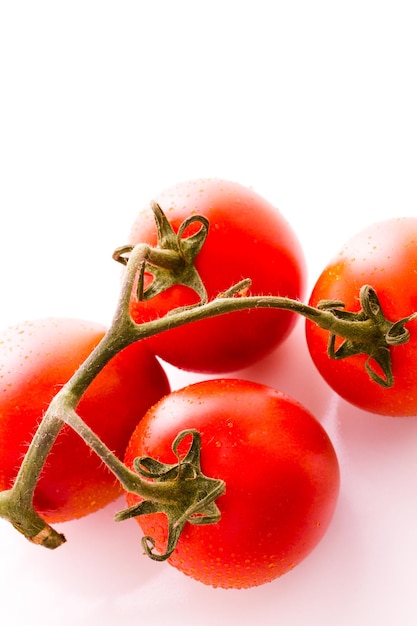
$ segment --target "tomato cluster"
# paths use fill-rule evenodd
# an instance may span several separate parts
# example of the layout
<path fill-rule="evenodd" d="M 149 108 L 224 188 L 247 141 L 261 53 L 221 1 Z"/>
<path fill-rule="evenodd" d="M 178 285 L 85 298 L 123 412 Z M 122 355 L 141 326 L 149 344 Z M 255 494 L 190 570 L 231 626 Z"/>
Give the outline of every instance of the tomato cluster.
<path fill-rule="evenodd" d="M 193 430 L 200 434 L 201 472 L 226 484 L 225 492 L 206 508 L 208 519 L 190 514 L 173 551 L 166 555 L 168 562 L 191 577 L 216 587 L 248 587 L 268 582 L 288 571 L 309 554 L 326 532 L 335 508 L 339 489 L 339 467 L 334 447 L 320 423 L 302 405 L 272 388 L 240 378 L 216 378 L 173 391 L 159 358 L 183 370 L 219 375 L 231 373 L 259 360 L 282 343 L 295 324 L 295 311 L 257 306 L 169 328 L 170 314 L 233 293 L 233 297 L 276 296 L 300 302 L 305 291 L 305 261 L 296 235 L 277 209 L 251 190 L 229 181 L 204 179 L 180 184 L 155 198 L 160 218 L 148 207 L 139 213 L 130 233 L 128 251 L 143 243 L 147 250 L 164 245 L 164 253 L 154 263 L 144 261 L 127 306 L 129 315 L 139 326 L 165 317 L 168 321 L 163 331 L 127 344 L 97 374 L 77 404 L 77 413 L 99 439 L 128 469 L 157 468 L 165 485 L 184 474 L 186 480 L 194 479 L 195 470 L 180 459 L 172 444 L 179 432 Z M 417 415 L 417 322 L 411 314 L 417 310 L 417 218 L 402 218 L 374 225 L 353 238 L 321 273 L 309 299 L 309 310 L 331 312 L 336 322 L 349 327 L 346 336 L 338 337 L 334 326 L 316 324 L 312 315 L 306 315 L 306 339 L 312 359 L 323 377 L 339 396 L 368 411 L 395 416 Z M 3 332 L 0 338 L 0 491 L 11 490 L 31 441 L 51 401 L 102 340 L 107 329 L 88 321 L 53 318 L 22 323 Z M 66 521 L 94 512 L 116 498 L 123 491 L 120 481 L 69 425 L 62 426 L 33 491 L 33 508 L 48 522 Z M 172 527 L 153 502 L 144 506 L 144 496 L 126 488 L 129 515 L 137 511 L 136 519 L 151 542 L 150 555 L 164 555 Z M 357 334 L 377 320 L 380 326 L 371 329 L 374 346 Z M 175 272 L 181 278 L 160 289 L 160 277 Z M 358 296 L 363 285 L 371 285 L 366 306 Z M 202 246 L 201 235 L 205 224 L 210 225 Z"/>

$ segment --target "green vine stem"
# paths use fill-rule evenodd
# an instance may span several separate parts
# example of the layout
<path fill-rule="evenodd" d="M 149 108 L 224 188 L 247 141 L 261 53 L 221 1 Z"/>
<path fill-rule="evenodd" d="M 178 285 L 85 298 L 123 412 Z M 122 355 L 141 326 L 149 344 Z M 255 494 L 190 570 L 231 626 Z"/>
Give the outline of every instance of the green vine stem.
<path fill-rule="evenodd" d="M 277 296 L 245 296 L 251 279 L 241 281 L 208 303 L 204 287 L 194 267 L 194 260 L 202 246 L 208 231 L 207 221 L 199 216 L 193 216 L 191 222 L 199 222 L 201 229 L 195 234 L 183 239 L 184 225 L 176 235 L 156 204 L 154 210 L 160 236 L 159 246 L 153 248 L 145 244 L 118 248 L 113 257 L 126 266 L 119 299 L 110 328 L 102 340 L 68 382 L 62 387 L 49 406 L 28 449 L 12 489 L 0 493 L 0 516 L 8 520 L 25 536 L 34 543 L 53 549 L 65 542 L 65 537 L 50 526 L 38 515 L 33 506 L 33 496 L 38 479 L 50 451 L 64 423 L 69 424 L 101 458 L 120 481 L 126 490 L 140 494 L 149 503 L 141 508 L 162 507 L 167 514 L 172 531 L 166 553 L 171 553 L 178 536 L 177 530 L 187 521 L 194 523 L 208 523 L 218 517 L 214 501 L 224 490 L 224 483 L 202 476 L 197 465 L 191 465 L 189 459 L 199 461 L 198 434 L 192 433 L 191 456 L 186 460 L 178 459 L 178 464 L 167 473 L 162 480 L 150 480 L 140 469 L 140 461 L 135 472 L 128 469 L 97 437 L 76 413 L 77 406 L 83 394 L 100 371 L 117 353 L 132 343 L 163 331 L 196 321 L 247 309 L 260 308 L 272 308 L 285 309 L 301 315 L 329 332 L 329 358 L 344 358 L 360 352 L 368 355 L 366 369 L 376 383 L 388 387 L 393 384 L 390 355 L 390 347 L 409 341 L 409 332 L 404 326 L 417 316 L 416 312 L 398 321 L 392 322 L 384 317 L 375 291 L 369 286 L 363 286 L 360 292 L 361 310 L 356 313 L 345 311 L 342 302 L 322 302 L 315 308 L 298 301 Z M 174 282 L 191 285 L 200 297 L 200 303 L 191 307 L 173 310 L 162 318 L 139 324 L 133 321 L 130 314 L 131 299 L 151 297 Z M 195 490 L 185 502 L 175 485 L 179 476 L 190 477 L 190 473 L 196 480 Z M 155 279 L 151 286 L 151 296 L 143 288 L 144 271 L 154 273 Z M 373 360 L 383 369 L 383 378 L 371 366 Z M 147 553 L 152 556 L 152 539 L 146 538 Z M 335 337 L 342 338 L 342 343 L 335 349 Z M 123 519 L 132 512 L 122 512 L 117 519 Z M 178 509 L 174 500 L 181 503 Z M 204 488 L 199 484 L 200 480 L 204 482 Z M 195 518 L 196 511 L 202 515 Z"/>

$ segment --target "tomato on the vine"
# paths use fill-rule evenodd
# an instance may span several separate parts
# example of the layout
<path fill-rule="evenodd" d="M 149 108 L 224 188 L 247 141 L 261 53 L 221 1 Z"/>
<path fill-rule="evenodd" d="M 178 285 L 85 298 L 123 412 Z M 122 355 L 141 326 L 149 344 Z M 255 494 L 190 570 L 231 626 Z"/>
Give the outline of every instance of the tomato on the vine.
<path fill-rule="evenodd" d="M 176 460 L 170 445 L 180 431 L 194 429 L 201 433 L 201 469 L 205 475 L 225 481 L 227 490 L 215 501 L 222 515 L 219 522 L 207 525 L 186 524 L 177 545 L 168 562 L 186 574 L 208 585 L 239 588 L 256 586 L 275 579 L 290 570 L 309 554 L 325 534 L 335 509 L 339 488 L 339 467 L 334 447 L 322 426 L 303 406 L 278 391 L 264 385 L 239 379 L 216 379 L 193 384 L 167 395 L 152 408 L 139 423 L 128 445 L 124 462 L 131 468 L 136 457 L 149 456 L 163 463 L 171 463 Z M 155 548 L 163 554 L 167 539 L 167 520 L 162 512 L 135 517 L 144 533 L 155 540 Z M 139 496 L 128 492 L 127 501 L 130 507 L 141 501 Z"/>
<path fill-rule="evenodd" d="M 342 301 L 347 311 L 360 311 L 358 296 L 361 286 L 368 284 L 376 291 L 383 313 L 388 320 L 396 322 L 417 311 L 417 218 L 406 217 L 392 219 L 373 224 L 352 237 L 321 273 L 313 289 L 309 303 L 315 307 L 320 300 Z M 328 359 L 327 352 L 329 333 L 310 322 L 306 322 L 306 333 L 309 350 L 315 364 L 325 380 L 342 398 L 367 411 L 388 416 L 408 416 L 417 414 L 417 320 L 412 320 L 405 326 L 411 335 L 407 343 L 390 347 L 394 384 L 390 387 L 381 386 L 371 379 L 365 369 L 366 355 L 360 354 L 339 360 Z"/>
<path fill-rule="evenodd" d="M 296 299 L 303 297 L 305 277 L 304 257 L 299 242 L 289 224 L 273 205 L 252 190 L 233 182 L 216 179 L 200 179 L 182 183 L 165 191 L 153 199 L 158 203 L 176 232 L 185 219 L 196 214 L 206 217 L 210 224 L 207 238 L 195 261 L 195 266 L 211 300 L 244 278 L 251 278 L 252 284 L 246 295 L 280 295 Z M 150 348 L 164 360 L 185 370 L 209 373 L 220 373 L 240 369 L 260 359 L 280 344 L 295 325 L 296 316 L 288 311 L 259 309 L 235 312 L 210 319 L 203 320 L 161 333 L 146 340 Z M 175 308 L 198 302 L 198 295 L 186 286 L 175 285 L 146 302 L 135 302 L 131 308 L 133 319 L 138 322 L 158 317 Z M 157 231 L 152 210 L 147 207 L 138 214 L 131 231 L 129 244 L 145 243 L 156 245 Z M 193 232 L 189 226 L 187 236 Z"/>
<path fill-rule="evenodd" d="M 55 394 L 65 384 L 103 337 L 106 330 L 102 325 L 82 320 L 61 318 L 46 318 L 21 323 L 5 330 L 0 336 L 0 491 L 10 488 L 38 424 Z M 112 359 L 97 376 L 81 399 L 77 410 L 84 420 L 118 457 L 122 458 L 129 439 L 138 421 L 152 405 L 171 389 L 167 377 L 157 359 L 139 342 L 126 348 Z M 112 501 L 123 492 L 120 484 L 104 464 L 69 426 L 64 426 L 50 452 L 34 493 L 34 506 L 44 519 L 50 523 L 66 521 L 94 512 Z"/>

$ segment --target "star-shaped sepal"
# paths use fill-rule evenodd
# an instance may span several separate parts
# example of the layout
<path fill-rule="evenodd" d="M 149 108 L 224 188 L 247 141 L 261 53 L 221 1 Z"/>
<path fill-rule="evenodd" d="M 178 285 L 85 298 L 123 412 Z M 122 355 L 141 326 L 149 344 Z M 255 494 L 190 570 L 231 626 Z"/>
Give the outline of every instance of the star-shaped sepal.
<path fill-rule="evenodd" d="M 215 523 L 220 520 L 220 512 L 215 500 L 225 492 L 225 483 L 220 479 L 209 478 L 202 473 L 200 463 L 201 437 L 198 431 L 191 429 L 180 432 L 172 444 L 172 449 L 177 459 L 177 463 L 171 464 L 166 464 L 150 457 L 137 457 L 133 464 L 134 468 L 141 480 L 138 492 L 140 496 L 146 495 L 144 499 L 136 505 L 120 512 L 115 517 L 116 521 L 122 521 L 127 519 L 149 514 L 162 512 L 166 515 L 168 527 L 167 541 L 165 551 L 161 554 L 154 552 L 155 543 L 153 538 L 147 536 L 142 539 L 142 544 L 147 555 L 154 560 L 161 561 L 168 559 L 175 549 L 186 522 L 196 525 Z M 186 437 L 191 437 L 191 443 L 187 453 L 182 458 L 179 452 L 180 445 Z"/>
<path fill-rule="evenodd" d="M 359 354 L 367 354 L 368 358 L 365 365 L 367 371 L 372 380 L 382 386 L 388 388 L 392 386 L 394 382 L 391 357 L 391 347 L 406 343 L 410 337 L 409 331 L 405 328 L 406 324 L 417 317 L 416 312 L 395 322 L 389 321 L 383 313 L 376 291 L 370 285 L 364 285 L 359 292 L 361 310 L 357 312 L 344 311 L 344 303 L 339 301 L 319 301 L 317 309 L 332 313 L 335 319 L 334 332 L 329 327 L 330 333 L 328 345 L 328 356 L 332 359 L 338 360 Z M 336 340 L 339 335 L 345 337 L 336 349 Z M 375 363 L 379 366 L 382 376 L 375 367 Z M 338 332 L 338 322 L 340 322 L 340 328 L 344 331 Z"/>

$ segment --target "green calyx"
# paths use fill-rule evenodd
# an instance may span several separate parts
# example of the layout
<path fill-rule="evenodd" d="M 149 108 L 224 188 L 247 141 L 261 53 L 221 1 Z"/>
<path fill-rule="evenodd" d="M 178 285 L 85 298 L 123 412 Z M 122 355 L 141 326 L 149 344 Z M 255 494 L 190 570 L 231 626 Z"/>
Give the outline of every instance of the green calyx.
<path fill-rule="evenodd" d="M 149 300 L 170 287 L 176 285 L 184 285 L 195 291 L 200 299 L 201 303 L 207 302 L 207 293 L 204 285 L 195 267 L 195 260 L 202 248 L 207 237 L 209 229 L 209 220 L 202 215 L 192 215 L 183 222 L 176 233 L 160 207 L 156 202 L 152 202 L 151 207 L 153 211 L 158 235 L 156 248 L 149 248 L 146 260 L 142 262 L 139 272 L 137 294 L 138 300 Z M 126 266 L 130 253 L 135 246 L 124 246 L 114 251 L 113 258 Z M 188 236 L 184 236 L 188 228 L 195 223 L 201 224 L 198 231 Z M 153 276 L 152 282 L 147 288 L 143 288 L 145 272 Z"/>
<path fill-rule="evenodd" d="M 316 308 L 320 310 L 330 312 L 335 318 L 335 332 L 330 331 L 328 346 L 328 357 L 337 360 L 360 354 L 368 355 L 365 367 L 372 380 L 383 387 L 388 388 L 394 384 L 390 348 L 408 342 L 410 335 L 409 331 L 405 328 L 405 324 L 417 317 L 417 312 L 395 322 L 390 322 L 384 315 L 376 291 L 367 284 L 361 288 L 359 296 L 362 309 L 356 313 L 344 310 L 344 303 L 339 301 L 320 301 Z M 342 336 L 344 341 L 335 349 L 336 336 Z M 373 366 L 373 361 L 382 369 L 383 377 L 379 374 Z M 337 320 L 343 324 L 343 332 L 338 327 Z"/>
<path fill-rule="evenodd" d="M 154 560 L 161 561 L 168 559 L 175 549 L 186 522 L 196 525 L 209 524 L 214 523 L 220 520 L 220 512 L 214 501 L 224 493 L 226 487 L 224 481 L 207 477 L 201 472 L 200 461 L 201 439 L 198 431 L 190 429 L 180 432 L 172 444 L 172 449 L 177 458 L 178 462 L 174 464 L 166 464 L 149 457 L 140 457 L 136 458 L 133 465 L 141 480 L 140 487 L 137 492 L 141 495 L 147 494 L 140 503 L 118 513 L 115 517 L 116 522 L 143 515 L 161 512 L 166 515 L 168 526 L 168 536 L 164 554 L 159 554 L 154 552 L 155 543 L 152 537 L 143 537 L 142 544 L 147 555 Z M 181 443 L 187 437 L 191 437 L 191 443 L 186 455 L 182 459 L 178 450 Z"/>

